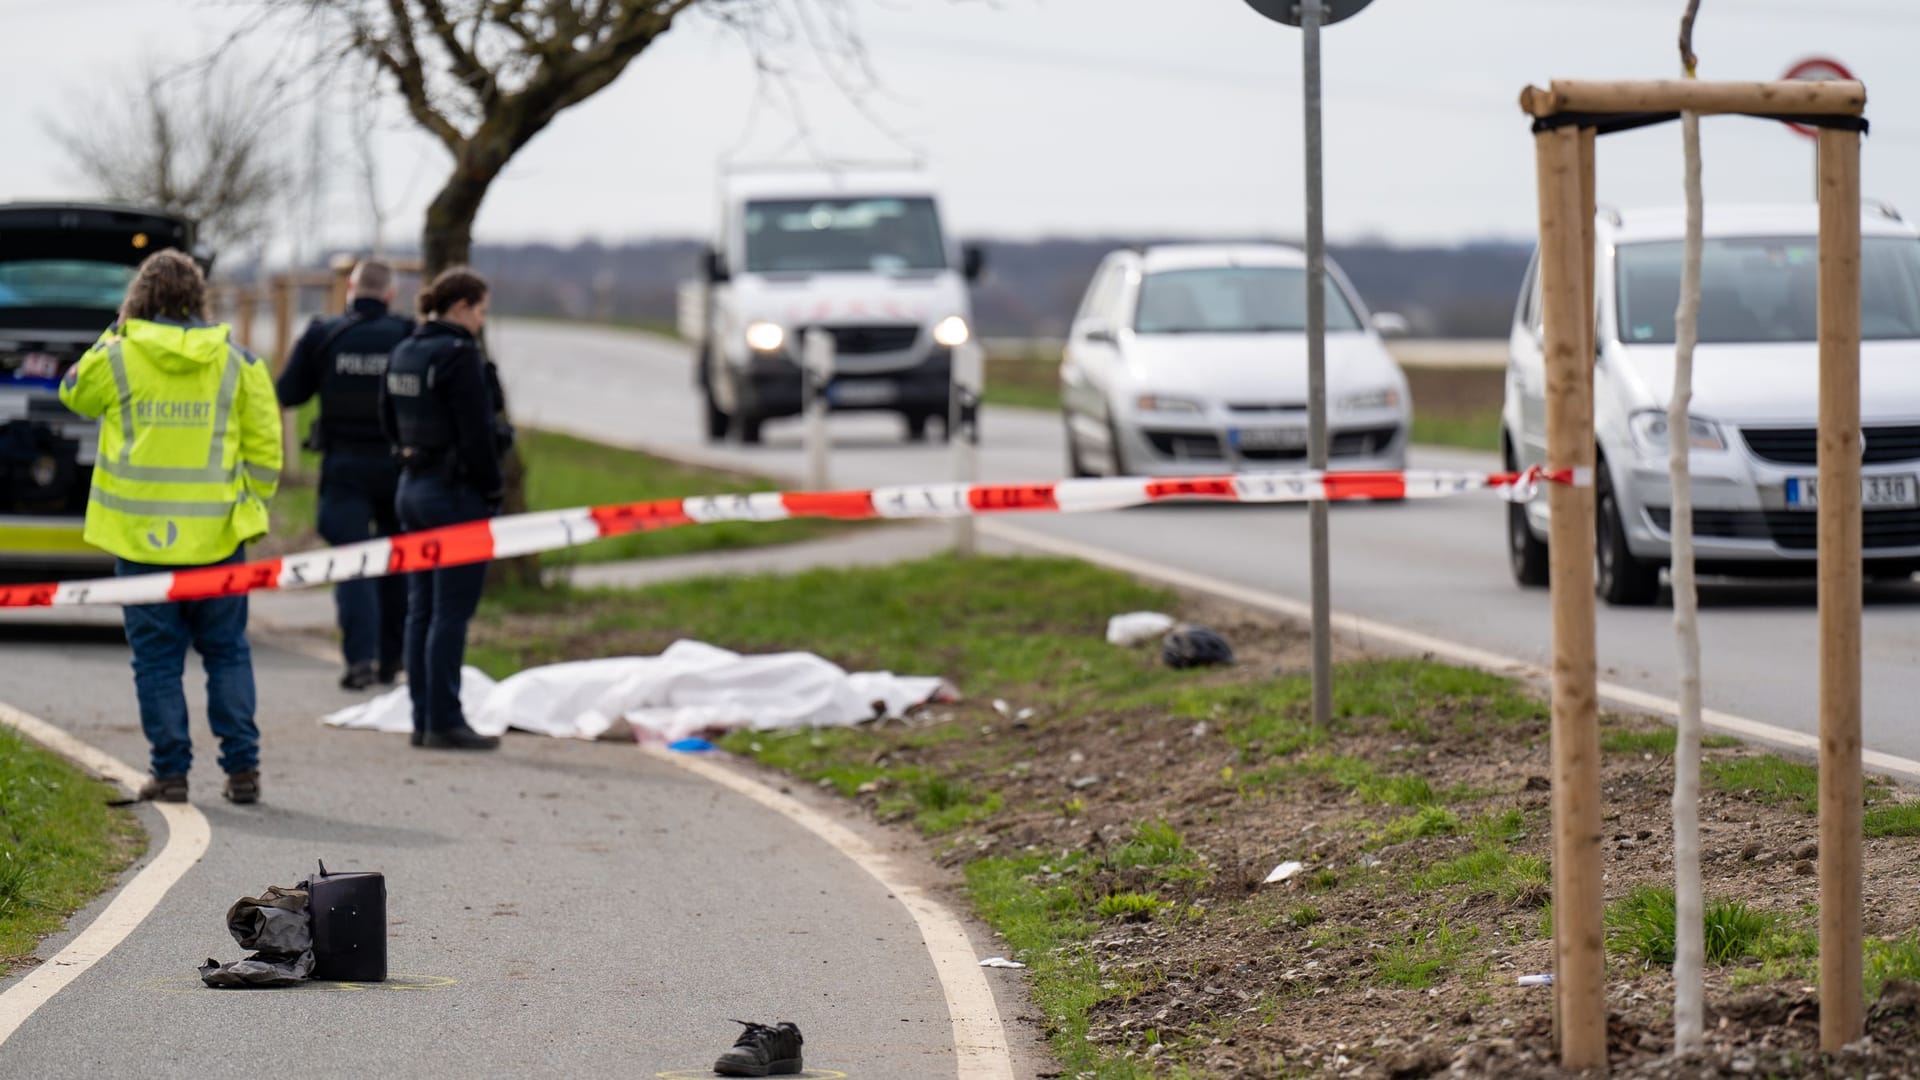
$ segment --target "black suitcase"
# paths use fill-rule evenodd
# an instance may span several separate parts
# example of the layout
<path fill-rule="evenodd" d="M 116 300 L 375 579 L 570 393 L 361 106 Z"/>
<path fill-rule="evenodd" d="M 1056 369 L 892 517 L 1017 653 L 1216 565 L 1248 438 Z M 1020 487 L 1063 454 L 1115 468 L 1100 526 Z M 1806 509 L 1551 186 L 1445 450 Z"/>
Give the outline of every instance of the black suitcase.
<path fill-rule="evenodd" d="M 315 966 L 310 976 L 315 979 L 352 982 L 381 982 L 387 978 L 387 940 L 386 893 L 383 874 L 375 872 L 329 874 L 321 863 L 318 874 L 309 881 L 309 909 Z"/>

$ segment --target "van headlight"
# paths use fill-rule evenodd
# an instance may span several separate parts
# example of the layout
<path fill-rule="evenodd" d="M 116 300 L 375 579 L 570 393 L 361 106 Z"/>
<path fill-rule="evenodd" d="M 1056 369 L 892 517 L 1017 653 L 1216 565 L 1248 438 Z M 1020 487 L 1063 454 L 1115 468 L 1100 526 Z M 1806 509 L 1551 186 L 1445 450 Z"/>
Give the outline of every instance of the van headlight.
<path fill-rule="evenodd" d="M 1663 410 L 1648 410 L 1635 413 L 1629 418 L 1629 428 L 1637 449 L 1647 458 L 1664 457 L 1669 453 L 1670 437 L 1667 413 Z M 1726 449 L 1726 442 L 1718 426 L 1711 421 L 1696 417 L 1688 417 L 1689 445 L 1693 450 L 1718 451 Z"/>
<path fill-rule="evenodd" d="M 1356 393 L 1344 396 L 1338 400 L 1337 407 L 1340 411 L 1355 412 L 1398 408 L 1401 403 L 1401 395 L 1397 388 L 1388 387 L 1371 391 Z"/>
<path fill-rule="evenodd" d="M 933 330 L 933 339 L 941 346 L 952 348 L 966 344 L 970 339 L 970 329 L 965 319 L 958 315 L 951 315 L 940 321 Z"/>
<path fill-rule="evenodd" d="M 755 322 L 748 325 L 745 334 L 746 343 L 753 351 L 770 353 L 779 351 L 783 346 L 785 337 L 783 328 L 777 324 L 769 322 Z"/>

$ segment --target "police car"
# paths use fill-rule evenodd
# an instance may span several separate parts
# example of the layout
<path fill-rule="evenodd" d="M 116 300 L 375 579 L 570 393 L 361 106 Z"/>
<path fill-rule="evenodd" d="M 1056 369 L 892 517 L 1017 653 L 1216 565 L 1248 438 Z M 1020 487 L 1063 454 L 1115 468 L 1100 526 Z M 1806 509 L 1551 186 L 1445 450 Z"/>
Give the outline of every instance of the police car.
<path fill-rule="evenodd" d="M 105 205 L 0 203 L 0 579 L 16 581 L 110 575 L 114 560 L 81 539 L 97 443 L 97 424 L 70 413 L 58 400 L 58 380 L 113 322 L 138 264 L 148 255 L 166 248 L 194 251 L 195 223 L 166 213 Z"/>

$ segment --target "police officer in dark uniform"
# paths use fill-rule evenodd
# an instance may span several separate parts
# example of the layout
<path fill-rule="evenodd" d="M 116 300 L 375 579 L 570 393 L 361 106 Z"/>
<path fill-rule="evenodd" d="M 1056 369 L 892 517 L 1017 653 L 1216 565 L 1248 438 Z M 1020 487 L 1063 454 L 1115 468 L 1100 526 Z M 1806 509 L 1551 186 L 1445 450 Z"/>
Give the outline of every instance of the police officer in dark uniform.
<path fill-rule="evenodd" d="M 350 278 L 351 308 L 343 315 L 314 321 L 293 348 L 276 388 L 282 407 L 295 409 L 318 394 L 321 408 L 307 445 L 323 452 L 318 507 L 318 531 L 329 544 L 340 545 L 391 535 L 401 529 L 395 507 L 399 471 L 379 419 L 379 394 L 392 349 L 414 332 L 414 320 L 389 312 L 394 293 L 392 268 L 386 263 L 369 260 L 356 264 Z M 391 684 L 403 668 L 407 586 L 401 577 L 342 582 L 334 590 L 346 670 L 340 685 L 349 690 L 362 690 L 376 683 Z"/>
<path fill-rule="evenodd" d="M 419 296 L 422 325 L 393 351 L 380 400 L 382 420 L 402 468 L 397 506 L 402 524 L 409 532 L 483 520 L 498 512 L 505 492 L 498 427 L 499 398 L 477 338 L 484 325 L 489 291 L 484 279 L 461 267 L 442 272 Z M 450 749 L 493 749 L 500 740 L 473 732 L 463 715 L 459 695 L 468 625 L 477 608 L 487 572 L 486 563 L 418 571 L 410 575 L 405 655 L 412 703 L 414 746 Z"/>

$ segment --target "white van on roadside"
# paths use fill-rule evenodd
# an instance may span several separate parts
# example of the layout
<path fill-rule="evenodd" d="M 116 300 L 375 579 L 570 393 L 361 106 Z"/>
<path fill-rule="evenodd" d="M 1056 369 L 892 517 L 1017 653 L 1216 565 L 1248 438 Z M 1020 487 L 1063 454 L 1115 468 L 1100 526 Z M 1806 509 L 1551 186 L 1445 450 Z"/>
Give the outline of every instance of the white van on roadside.
<path fill-rule="evenodd" d="M 696 346 L 696 381 L 703 391 L 706 436 L 715 442 L 734 434 L 743 443 L 758 443 L 765 420 L 800 414 L 803 406 L 800 343 L 803 332 L 822 328 L 834 338 L 837 365 L 826 395 L 833 410 L 891 411 L 902 415 L 909 440 L 925 439 L 930 418 L 948 416 L 952 351 L 973 336 L 968 287 L 984 266 L 978 248 L 956 246 L 943 225 L 937 196 L 929 178 L 918 171 L 836 169 L 734 171 L 722 177 L 718 235 L 704 257 L 703 280 L 681 290 L 680 334 Z"/>

